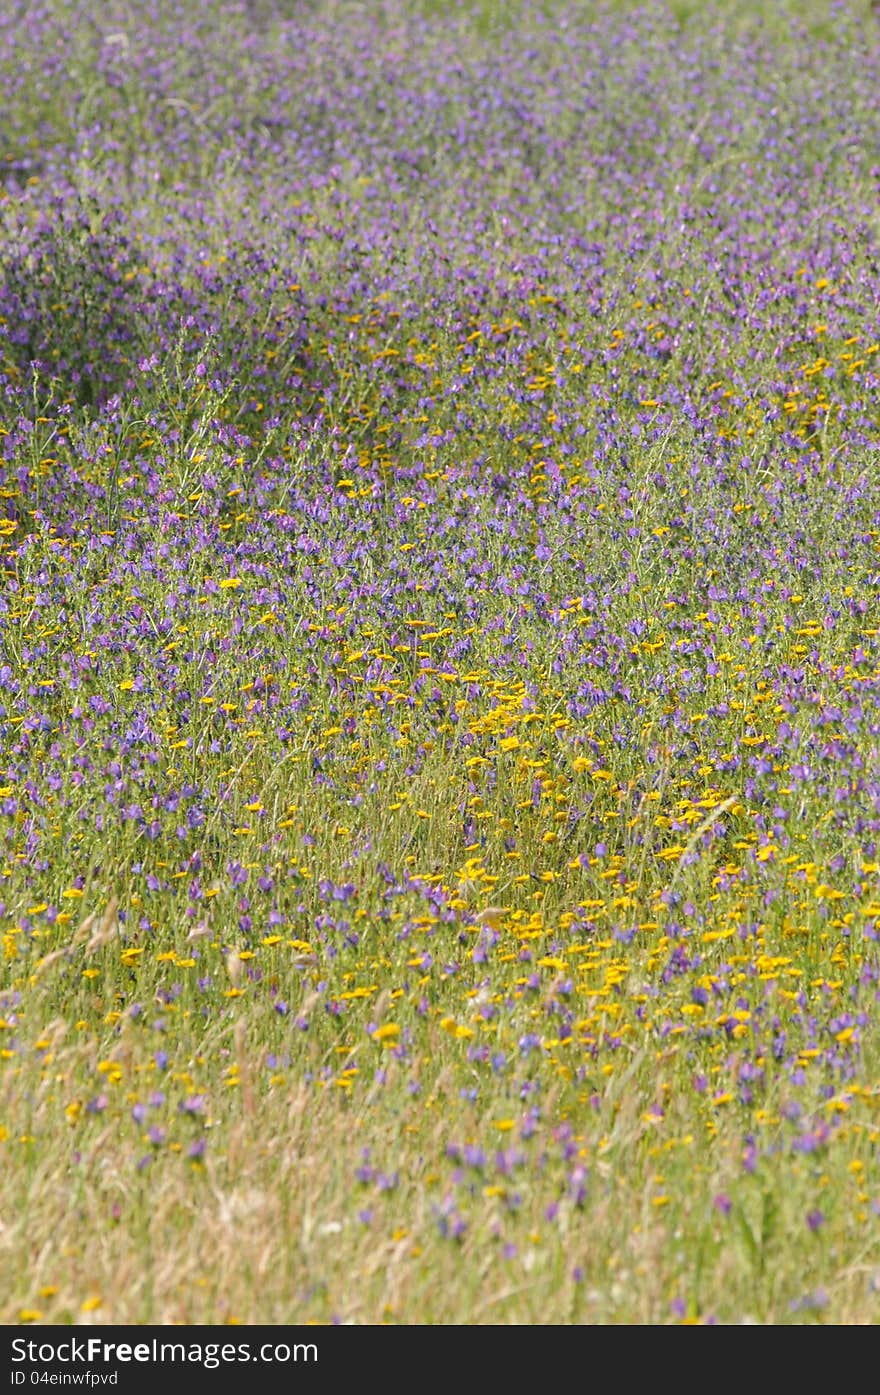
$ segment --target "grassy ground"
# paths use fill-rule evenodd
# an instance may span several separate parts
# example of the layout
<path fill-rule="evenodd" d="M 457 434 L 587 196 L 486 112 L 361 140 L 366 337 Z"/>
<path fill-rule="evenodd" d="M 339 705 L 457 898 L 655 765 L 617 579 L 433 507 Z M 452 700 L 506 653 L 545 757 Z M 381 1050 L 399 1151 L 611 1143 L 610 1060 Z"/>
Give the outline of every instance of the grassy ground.
<path fill-rule="evenodd" d="M 878 1318 L 878 949 L 880 850 L 877 103 L 880 32 L 868 5 L 570 7 L 120 3 L 94 8 L 51 0 L 29 26 L 9 20 L 0 48 L 7 103 L 0 135 L 0 793 L 2 1318 L 4 1322 L 862 1322 Z"/>

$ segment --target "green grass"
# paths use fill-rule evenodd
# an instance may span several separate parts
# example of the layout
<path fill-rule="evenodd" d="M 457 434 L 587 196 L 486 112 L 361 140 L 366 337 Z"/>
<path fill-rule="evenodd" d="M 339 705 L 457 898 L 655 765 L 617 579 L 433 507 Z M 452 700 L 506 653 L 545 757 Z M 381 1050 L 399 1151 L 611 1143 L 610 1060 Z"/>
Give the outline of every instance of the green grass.
<path fill-rule="evenodd" d="M 156 40 L 135 4 L 88 24 L 77 6 L 50 4 L 46 32 L 9 59 L 8 165 L 34 159 L 0 203 L 4 382 L 0 618 L 0 1145 L 4 1322 L 581 1323 L 876 1321 L 878 1282 L 878 679 L 877 296 L 872 15 L 815 4 L 567 8 L 572 46 L 592 23 L 608 61 L 586 85 L 552 25 L 513 5 L 389 5 L 378 19 L 317 0 L 226 14 L 164 7 Z M 106 32 L 130 36 L 121 78 L 104 51 Z M 315 22 L 310 44 L 289 41 L 289 21 Z"/>

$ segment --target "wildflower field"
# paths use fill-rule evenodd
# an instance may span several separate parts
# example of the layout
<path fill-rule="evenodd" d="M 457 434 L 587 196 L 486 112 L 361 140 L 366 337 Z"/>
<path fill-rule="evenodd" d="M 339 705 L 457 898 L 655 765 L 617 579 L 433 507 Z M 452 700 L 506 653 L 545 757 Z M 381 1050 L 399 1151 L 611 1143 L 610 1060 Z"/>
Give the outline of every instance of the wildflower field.
<path fill-rule="evenodd" d="M 0 15 L 0 1197 L 0 1322 L 147 1323 L 865 1322 L 880 1319 L 880 267 L 880 24 L 868 3 L 511 3 L 45 0 Z"/>

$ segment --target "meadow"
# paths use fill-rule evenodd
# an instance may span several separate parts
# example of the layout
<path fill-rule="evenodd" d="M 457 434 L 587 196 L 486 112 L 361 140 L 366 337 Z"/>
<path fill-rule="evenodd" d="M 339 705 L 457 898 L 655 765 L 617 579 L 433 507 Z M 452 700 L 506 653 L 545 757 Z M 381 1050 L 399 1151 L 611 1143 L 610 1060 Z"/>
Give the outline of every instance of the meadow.
<path fill-rule="evenodd" d="M 856 1323 L 880 1319 L 880 404 L 879 21 L 868 3 L 382 3 L 44 0 L 0 15 L 0 1236 L 3 1323 Z"/>

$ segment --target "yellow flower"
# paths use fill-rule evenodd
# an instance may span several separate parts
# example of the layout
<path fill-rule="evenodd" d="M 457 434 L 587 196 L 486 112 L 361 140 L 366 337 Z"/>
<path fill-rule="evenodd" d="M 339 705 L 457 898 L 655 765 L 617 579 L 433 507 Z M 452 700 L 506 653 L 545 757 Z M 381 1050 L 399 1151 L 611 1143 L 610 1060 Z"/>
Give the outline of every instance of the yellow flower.
<path fill-rule="evenodd" d="M 376 1029 L 372 1034 L 373 1041 L 382 1041 L 395 1038 L 399 1035 L 400 1031 L 399 1025 L 392 1023 L 386 1023 Z"/>

